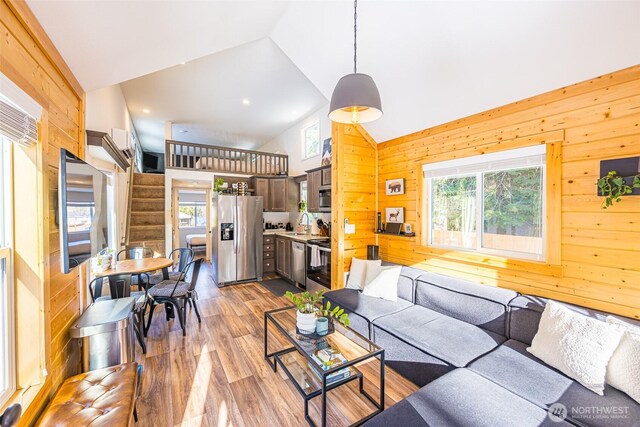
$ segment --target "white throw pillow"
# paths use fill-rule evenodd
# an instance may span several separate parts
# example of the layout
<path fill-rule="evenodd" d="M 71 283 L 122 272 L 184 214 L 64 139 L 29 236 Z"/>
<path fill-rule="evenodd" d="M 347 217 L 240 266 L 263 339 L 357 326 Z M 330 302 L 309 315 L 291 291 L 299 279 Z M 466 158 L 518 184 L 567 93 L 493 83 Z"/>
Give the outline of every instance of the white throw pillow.
<path fill-rule="evenodd" d="M 631 398 L 640 403 L 640 327 L 635 326 L 614 317 L 609 316 L 606 320 L 611 325 L 618 330 L 623 333 L 623 335 L 618 346 L 611 357 L 607 370 L 607 383 L 630 396 Z"/>
<path fill-rule="evenodd" d="M 533 355 L 577 381 L 581 384 L 599 395 L 603 394 L 607 365 L 613 353 L 619 344 L 622 334 L 606 322 L 591 318 L 576 312 L 554 301 L 549 301 L 542 314 L 538 331 L 534 337 L 531 346 L 527 350 Z"/>
<path fill-rule="evenodd" d="M 372 266 L 367 268 L 366 283 L 362 293 L 368 296 L 379 298 L 395 302 L 397 302 L 398 281 L 399 279 L 402 267 L 400 266 Z"/>
<path fill-rule="evenodd" d="M 352 258 L 352 262 L 346 286 L 346 288 L 351 289 L 362 290 L 366 283 L 366 278 L 367 270 L 370 266 L 375 267 L 380 266 L 382 261 L 380 260 L 364 260 L 356 258 Z"/>

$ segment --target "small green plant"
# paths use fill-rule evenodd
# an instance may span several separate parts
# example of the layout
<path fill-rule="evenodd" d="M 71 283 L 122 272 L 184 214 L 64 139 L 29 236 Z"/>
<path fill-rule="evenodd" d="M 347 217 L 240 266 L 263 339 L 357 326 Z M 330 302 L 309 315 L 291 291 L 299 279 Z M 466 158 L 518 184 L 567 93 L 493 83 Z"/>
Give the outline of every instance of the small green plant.
<path fill-rule="evenodd" d="M 339 322 L 346 326 L 350 326 L 350 320 L 347 313 L 344 312 L 344 309 L 340 308 L 340 306 L 335 306 L 332 310 L 330 301 L 327 301 L 324 309 L 320 310 L 320 312 L 324 317 L 337 319 Z"/>
<path fill-rule="evenodd" d="M 317 310 L 317 305 L 323 300 L 325 291 L 321 290 L 313 294 L 307 291 L 297 294 L 292 293 L 291 291 L 286 291 L 285 296 L 293 302 L 301 313 L 307 313 L 305 314 L 315 313 Z"/>
<path fill-rule="evenodd" d="M 293 302 L 301 313 L 311 314 L 312 313 L 317 313 L 324 317 L 336 319 L 345 326 L 350 326 L 350 320 L 347 313 L 340 306 L 336 306 L 332 308 L 331 304 L 328 300 L 324 309 L 317 306 L 324 298 L 325 291 L 322 290 L 312 294 L 307 291 L 297 294 L 287 291 L 284 295 Z"/>
<path fill-rule="evenodd" d="M 621 197 L 632 193 L 634 189 L 640 189 L 640 174 L 634 176 L 631 186 L 627 184 L 624 177 L 618 175 L 616 171 L 609 171 L 607 175 L 604 177 L 599 178 L 597 184 L 600 192 L 605 198 L 601 206 L 604 210 L 611 206 L 616 202 L 617 203 L 621 201 Z"/>
<path fill-rule="evenodd" d="M 224 183 L 224 179 L 222 178 L 216 178 L 214 181 L 214 191 L 219 193 L 220 192 L 222 191 L 222 187 Z"/>

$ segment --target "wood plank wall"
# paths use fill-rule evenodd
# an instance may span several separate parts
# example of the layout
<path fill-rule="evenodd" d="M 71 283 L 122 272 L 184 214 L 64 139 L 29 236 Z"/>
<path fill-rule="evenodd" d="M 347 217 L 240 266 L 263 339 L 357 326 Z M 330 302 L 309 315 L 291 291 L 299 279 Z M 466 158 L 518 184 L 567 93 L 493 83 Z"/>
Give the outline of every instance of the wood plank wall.
<path fill-rule="evenodd" d="M 377 143 L 359 126 L 344 125 L 333 123 L 332 128 L 332 272 L 332 289 L 342 288 L 344 284 L 344 272 L 350 270 L 351 257 L 366 258 L 368 245 L 375 244 L 376 240 L 374 232 L 377 198 L 376 190 L 377 184 Z M 356 234 L 345 234 L 345 219 L 356 226 Z"/>
<path fill-rule="evenodd" d="M 80 313 L 79 275 L 77 270 L 67 275 L 60 273 L 58 229 L 55 220 L 57 193 L 59 148 L 65 148 L 82 158 L 84 154 L 84 130 L 83 91 L 33 15 L 24 2 L 9 2 L 2 0 L 0 4 L 0 71 L 12 80 L 43 107 L 43 119 L 40 124 L 41 139 L 37 151 L 37 173 L 42 176 L 40 192 L 33 194 L 44 213 L 39 257 L 42 261 L 42 286 L 45 338 L 40 337 L 46 348 L 46 366 L 48 373 L 46 380 L 32 404 L 26 410 L 21 424 L 30 424 L 46 404 L 48 399 L 64 378 L 78 372 L 80 355 L 77 341 L 69 338 L 68 328 Z M 23 343 L 18 345 L 18 364 L 21 360 L 20 350 L 26 350 Z M 36 351 L 35 346 L 31 342 L 31 351 Z"/>
<path fill-rule="evenodd" d="M 384 259 L 454 276 L 476 280 L 488 285 L 514 289 L 518 291 L 557 299 L 633 317 L 640 317 L 640 197 L 627 197 L 620 204 L 603 211 L 600 206 L 602 198 L 596 196 L 596 181 L 599 176 L 599 160 L 640 155 L 640 65 L 613 73 L 383 143 L 378 146 L 379 163 L 378 210 L 398 206 L 405 207 L 405 223 L 419 224 L 418 209 L 419 168 L 424 163 L 514 147 L 518 141 L 553 131 L 563 131 L 561 170 L 561 203 L 551 207 L 561 211 L 561 225 L 551 239 L 560 239 L 560 267 L 551 274 L 526 263 L 516 263 L 504 266 L 475 261 L 458 252 L 427 253 L 420 247 L 418 239 L 392 236 L 379 236 L 381 255 Z M 406 193 L 400 196 L 385 196 L 384 181 L 393 178 L 404 178 Z"/>

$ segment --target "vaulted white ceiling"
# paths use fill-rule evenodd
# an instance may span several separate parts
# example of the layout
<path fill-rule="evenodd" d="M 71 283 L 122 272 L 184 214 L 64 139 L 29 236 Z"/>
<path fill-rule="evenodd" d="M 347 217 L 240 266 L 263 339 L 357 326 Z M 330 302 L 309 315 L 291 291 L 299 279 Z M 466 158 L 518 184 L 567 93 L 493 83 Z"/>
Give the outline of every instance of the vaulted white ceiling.
<path fill-rule="evenodd" d="M 263 0 L 244 1 L 140 0 L 28 0 L 28 4 L 84 89 L 88 92 L 125 81 L 268 36 L 287 6 L 287 2 Z"/>
<path fill-rule="evenodd" d="M 377 141 L 386 140 L 640 63 L 640 1 L 398 1 L 359 0 L 358 70 L 372 75 L 380 88 L 384 112 L 383 119 L 365 126 Z M 328 99 L 338 78 L 352 70 L 352 1 L 217 1 L 201 2 L 179 1 L 47 1 L 29 0 L 29 4 L 85 89 L 90 90 L 127 80 L 227 49 L 243 49 L 245 43 L 269 37 L 301 72 Z M 283 98 L 292 98 L 295 86 L 266 73 L 259 64 L 253 63 L 248 70 L 240 70 L 242 78 L 260 80 Z M 230 90 L 231 101 L 216 123 L 235 123 L 237 99 L 252 95 Z M 172 69 L 162 73 L 178 80 L 162 80 L 166 86 L 179 85 L 180 73 Z M 235 74 L 221 77 L 232 88 L 241 88 Z M 223 134 L 237 131 L 217 124 L 210 129 Z M 135 110 L 129 95 L 129 82 L 123 85 L 129 106 Z M 200 107 L 210 96 L 203 91 Z"/>
<path fill-rule="evenodd" d="M 324 105 L 327 101 L 311 82 L 299 70 L 271 39 L 266 38 L 122 83 L 121 87 L 141 142 L 148 151 L 164 152 L 164 122 L 169 119 L 172 123 L 172 138 L 176 140 L 249 149 L 255 148 L 281 133 L 302 118 Z"/>

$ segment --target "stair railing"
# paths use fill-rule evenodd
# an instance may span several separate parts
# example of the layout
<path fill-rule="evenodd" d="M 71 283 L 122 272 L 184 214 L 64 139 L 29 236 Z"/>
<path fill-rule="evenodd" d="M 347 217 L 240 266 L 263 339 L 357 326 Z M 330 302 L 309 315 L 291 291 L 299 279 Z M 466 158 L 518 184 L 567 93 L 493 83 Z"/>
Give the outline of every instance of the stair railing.
<path fill-rule="evenodd" d="M 125 248 L 130 242 L 130 230 L 131 218 L 133 193 L 135 170 L 135 155 L 132 159 L 131 165 L 128 172 L 128 187 L 127 208 L 125 218 L 126 218 L 125 227 L 125 233 L 122 240 L 122 244 Z"/>

